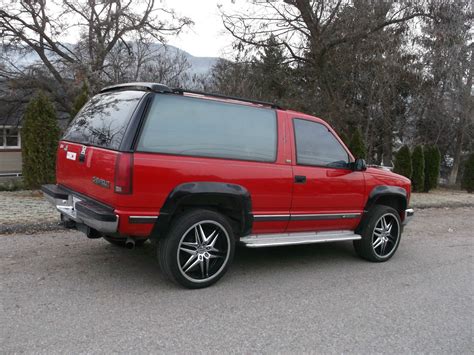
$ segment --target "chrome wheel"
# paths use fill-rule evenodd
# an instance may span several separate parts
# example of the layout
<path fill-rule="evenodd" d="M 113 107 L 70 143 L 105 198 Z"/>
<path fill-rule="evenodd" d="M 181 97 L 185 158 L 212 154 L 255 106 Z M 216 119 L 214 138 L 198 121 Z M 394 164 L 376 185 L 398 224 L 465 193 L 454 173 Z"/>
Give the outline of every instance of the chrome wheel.
<path fill-rule="evenodd" d="M 392 254 L 396 249 L 400 236 L 400 228 L 398 220 L 396 216 L 390 213 L 381 216 L 376 223 L 375 226 L 372 237 L 372 247 L 374 252 L 378 257 L 382 258 L 386 258 Z"/>
<path fill-rule="evenodd" d="M 197 223 L 190 227 L 182 236 L 179 243 L 177 253 L 178 266 L 179 270 L 184 277 L 190 281 L 200 283 L 209 281 L 218 276 L 225 267 L 229 258 L 231 244 L 229 236 L 226 230 L 222 225 L 215 221 L 209 220 L 205 220 Z"/>

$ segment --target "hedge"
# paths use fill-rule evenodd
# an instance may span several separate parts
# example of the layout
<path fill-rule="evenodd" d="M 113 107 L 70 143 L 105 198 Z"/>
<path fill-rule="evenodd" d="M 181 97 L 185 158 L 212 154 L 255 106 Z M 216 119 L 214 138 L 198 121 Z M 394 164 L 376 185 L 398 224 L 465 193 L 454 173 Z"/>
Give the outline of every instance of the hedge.
<path fill-rule="evenodd" d="M 25 186 L 29 188 L 37 188 L 46 183 L 54 183 L 55 179 L 55 165 L 56 153 L 59 136 L 59 129 L 57 123 L 56 111 L 52 103 L 43 92 L 39 92 L 30 102 L 27 107 L 25 113 L 22 123 L 22 152 L 23 168 L 22 173 Z"/>
<path fill-rule="evenodd" d="M 359 128 L 357 128 L 352 135 L 351 139 L 349 143 L 349 148 L 354 156 L 356 158 L 360 158 L 365 159 L 367 154 L 367 152 L 364 140 L 361 132 Z"/>
<path fill-rule="evenodd" d="M 474 153 L 470 153 L 468 160 L 466 161 L 463 175 L 461 182 L 461 187 L 466 190 L 470 193 L 474 193 Z"/>
<path fill-rule="evenodd" d="M 441 158 L 440 152 L 437 146 L 432 145 L 424 147 L 424 158 L 425 168 L 424 173 L 425 177 L 424 186 L 424 191 L 427 192 L 437 187 L 440 168 Z"/>
<path fill-rule="evenodd" d="M 394 172 L 404 176 L 408 178 L 411 178 L 412 174 L 412 163 L 410 150 L 407 145 L 403 145 L 395 155 Z"/>
<path fill-rule="evenodd" d="M 424 173 L 425 167 L 423 147 L 421 146 L 416 146 L 413 152 L 412 157 L 412 165 L 413 169 L 412 174 L 412 187 L 414 192 L 420 192 L 424 191 L 424 179 L 425 181 Z"/>
<path fill-rule="evenodd" d="M 78 96 L 76 97 L 72 108 L 70 121 L 71 121 L 87 102 L 89 99 L 88 91 L 89 91 L 87 84 L 84 82 L 81 88 L 81 90 Z"/>

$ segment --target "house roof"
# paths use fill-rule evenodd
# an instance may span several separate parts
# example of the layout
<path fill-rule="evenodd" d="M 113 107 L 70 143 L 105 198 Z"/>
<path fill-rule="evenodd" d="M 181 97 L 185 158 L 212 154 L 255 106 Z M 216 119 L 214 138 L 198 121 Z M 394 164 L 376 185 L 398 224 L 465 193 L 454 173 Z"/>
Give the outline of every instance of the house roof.
<path fill-rule="evenodd" d="M 19 99 L 18 96 L 12 95 L 7 94 L 1 95 L 1 87 L 5 88 L 5 83 L 0 82 L 0 127 L 5 126 L 20 126 L 26 109 L 27 103 L 24 99 Z M 64 129 L 68 122 L 70 117 L 69 113 L 59 110 L 56 113 L 58 120 L 58 124 L 62 130 Z"/>
<path fill-rule="evenodd" d="M 0 107 L 0 126 L 21 126 L 21 122 L 23 114 L 23 110 L 20 108 L 15 109 L 10 107 L 6 107 L 9 105 L 2 105 L 2 107 Z"/>
<path fill-rule="evenodd" d="M 0 126 L 19 126 L 24 112 L 24 104 L 18 100 L 12 95 L 8 85 L 8 81 L 2 78 L 0 81 Z"/>

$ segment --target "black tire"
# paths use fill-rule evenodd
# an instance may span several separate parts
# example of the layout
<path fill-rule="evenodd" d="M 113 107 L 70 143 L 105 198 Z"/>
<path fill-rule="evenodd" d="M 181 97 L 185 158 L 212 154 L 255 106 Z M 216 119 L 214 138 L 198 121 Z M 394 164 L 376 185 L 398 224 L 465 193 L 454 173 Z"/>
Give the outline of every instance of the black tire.
<path fill-rule="evenodd" d="M 362 238 L 353 242 L 356 253 L 361 257 L 372 262 L 384 262 L 388 260 L 395 254 L 400 242 L 402 231 L 402 223 L 398 212 L 394 209 L 390 207 L 382 205 L 375 205 L 367 214 L 358 231 Z"/>
<path fill-rule="evenodd" d="M 214 211 L 202 209 L 194 209 L 184 213 L 174 220 L 166 236 L 159 240 L 157 256 L 163 273 L 172 281 L 184 287 L 193 289 L 207 287 L 218 281 L 226 272 L 233 260 L 235 249 L 235 238 L 230 224 L 226 217 Z"/>
<path fill-rule="evenodd" d="M 120 238 L 109 236 L 105 236 L 104 234 L 103 239 L 105 240 L 111 244 L 120 247 L 125 247 L 126 242 L 126 238 Z M 135 247 L 139 247 L 143 246 L 147 239 L 135 239 Z"/>

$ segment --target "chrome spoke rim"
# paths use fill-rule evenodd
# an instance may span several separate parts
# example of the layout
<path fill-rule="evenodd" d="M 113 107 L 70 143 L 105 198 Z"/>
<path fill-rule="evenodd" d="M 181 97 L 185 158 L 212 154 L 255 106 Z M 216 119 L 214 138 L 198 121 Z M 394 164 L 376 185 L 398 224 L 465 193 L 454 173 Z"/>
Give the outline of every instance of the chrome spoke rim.
<path fill-rule="evenodd" d="M 400 226 L 398 220 L 395 215 L 388 213 L 379 218 L 375 225 L 372 235 L 372 246 L 375 254 L 379 257 L 385 258 L 391 255 L 395 250 L 399 240 L 400 234 Z"/>
<path fill-rule="evenodd" d="M 178 266 L 180 271 L 184 277 L 194 282 L 206 282 L 219 275 L 224 268 L 229 257 L 230 247 L 230 239 L 228 233 L 222 225 L 215 221 L 209 220 L 199 222 L 188 229 L 183 235 L 180 241 L 177 254 Z"/>

